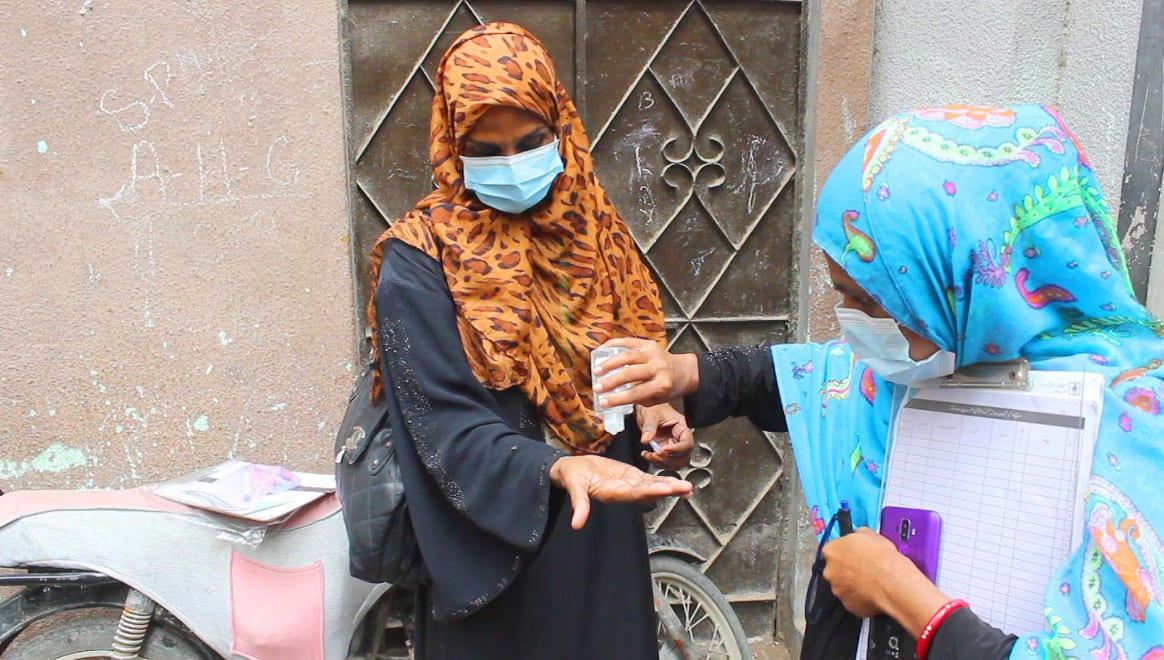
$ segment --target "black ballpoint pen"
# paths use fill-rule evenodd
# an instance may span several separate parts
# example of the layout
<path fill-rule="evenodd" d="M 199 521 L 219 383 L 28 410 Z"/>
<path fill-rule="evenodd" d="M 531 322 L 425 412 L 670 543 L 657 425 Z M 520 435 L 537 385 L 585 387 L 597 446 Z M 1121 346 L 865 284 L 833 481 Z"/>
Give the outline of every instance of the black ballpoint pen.
<path fill-rule="evenodd" d="M 847 500 L 842 500 L 840 509 L 837 513 L 837 520 L 840 530 L 840 535 L 843 536 L 854 532 L 851 516 L 851 512 L 849 504 Z"/>

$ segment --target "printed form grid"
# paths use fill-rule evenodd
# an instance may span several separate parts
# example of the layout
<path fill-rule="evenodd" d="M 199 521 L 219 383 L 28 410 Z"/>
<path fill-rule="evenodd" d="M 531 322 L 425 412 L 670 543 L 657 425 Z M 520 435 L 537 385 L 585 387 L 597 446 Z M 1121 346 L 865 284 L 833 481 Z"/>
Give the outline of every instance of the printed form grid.
<path fill-rule="evenodd" d="M 942 401 L 923 401 L 926 410 L 908 406 L 900 412 L 893 450 L 893 464 L 886 483 L 884 504 L 934 510 L 942 514 L 941 546 L 937 584 L 949 596 L 966 598 L 980 617 L 1003 630 L 1018 631 L 1042 629 L 1043 594 L 1055 570 L 1065 561 L 1071 549 L 1075 496 L 1079 489 L 1082 418 L 1031 415 L 1015 410 L 1010 420 L 950 412 L 963 409 Z"/>

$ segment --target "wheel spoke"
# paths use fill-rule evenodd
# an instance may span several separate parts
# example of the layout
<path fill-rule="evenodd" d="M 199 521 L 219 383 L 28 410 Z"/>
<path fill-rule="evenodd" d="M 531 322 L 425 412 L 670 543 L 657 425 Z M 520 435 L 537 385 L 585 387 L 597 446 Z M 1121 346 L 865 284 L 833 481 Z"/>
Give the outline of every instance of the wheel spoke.
<path fill-rule="evenodd" d="M 693 633 L 696 628 L 702 623 L 710 619 L 710 615 L 706 613 L 707 612 L 700 607 L 698 611 L 702 611 L 702 616 L 698 619 L 694 621 L 690 621 L 687 628 L 688 631 Z M 712 627 L 713 631 L 717 629 L 713 623 Z"/>
<path fill-rule="evenodd" d="M 690 641 L 690 658 L 704 660 L 733 660 L 737 651 L 747 658 L 747 649 L 737 649 L 738 645 L 730 629 L 730 623 L 724 617 L 732 614 L 720 611 L 718 603 L 709 600 L 703 591 L 691 584 L 680 575 L 663 573 L 654 576 L 663 599 L 677 617 L 681 617 L 681 623 Z M 662 649 L 666 646 L 663 637 L 666 633 L 661 624 L 657 628 Z"/>

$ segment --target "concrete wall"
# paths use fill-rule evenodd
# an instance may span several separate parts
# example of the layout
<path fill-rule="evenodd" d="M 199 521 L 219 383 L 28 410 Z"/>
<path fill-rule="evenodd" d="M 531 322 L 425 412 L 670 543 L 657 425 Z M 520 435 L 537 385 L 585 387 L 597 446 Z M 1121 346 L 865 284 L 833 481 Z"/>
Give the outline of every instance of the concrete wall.
<path fill-rule="evenodd" d="M 822 253 L 811 243 L 811 231 L 815 216 L 815 201 L 821 187 L 834 166 L 869 127 L 870 116 L 871 64 L 874 44 L 875 0 L 821 0 L 810 3 L 807 77 L 806 134 L 809 188 L 812 196 L 807 200 L 801 237 L 801 317 L 807 321 L 798 333 L 798 340 L 823 341 L 836 336 L 838 331 L 832 309 L 841 300 L 833 289 Z"/>
<path fill-rule="evenodd" d="M 0 226 L 0 488 L 132 485 L 236 455 L 326 470 L 333 431 L 350 383 L 354 350 L 345 182 L 345 158 L 336 7 L 333 3 L 256 3 L 77 0 L 6 1 L 0 19 L 0 191 L 5 217 Z"/>
<path fill-rule="evenodd" d="M 800 341 L 822 341 L 837 335 L 833 306 L 840 300 L 831 284 L 822 254 L 811 241 L 816 196 L 829 172 L 867 128 L 875 10 L 875 0 L 816 0 L 807 4 L 806 103 L 805 197 L 799 234 L 801 253 L 799 263 L 799 315 L 795 338 Z M 805 625 L 803 604 L 816 548 L 816 540 L 807 508 L 800 493 L 801 486 L 794 461 L 788 460 L 785 465 L 789 488 L 795 491 L 792 500 L 795 507 L 781 539 L 781 556 L 783 597 L 778 607 L 777 632 L 790 648 L 792 657 L 798 657 Z"/>
<path fill-rule="evenodd" d="M 892 114 L 911 107 L 955 103 L 999 104 L 1021 102 L 1045 103 L 1059 108 L 1086 148 L 1113 208 L 1119 207 L 1142 0 L 990 0 L 979 3 L 950 0 L 876 0 L 871 32 L 868 21 L 859 20 L 838 31 L 838 42 L 819 47 L 820 71 L 810 73 L 810 85 L 816 84 L 815 117 L 808 124 L 819 132 L 810 138 L 817 188 L 838 158 L 867 128 Z M 830 308 L 835 303 L 822 260 L 815 255 L 801 267 L 808 323 L 800 337 L 818 341 L 837 335 Z M 851 17 L 874 2 L 819 0 L 811 4 L 820 8 L 822 32 L 831 16 Z"/>
<path fill-rule="evenodd" d="M 878 0 L 871 98 L 871 118 L 875 122 L 895 112 L 922 105 L 970 102 L 986 104 L 1033 102 L 1056 106 L 1079 137 L 1093 162 L 1113 209 L 1119 206 L 1142 0 L 984 0 L 976 3 L 957 0 Z"/>
<path fill-rule="evenodd" d="M 822 17 L 812 29 L 837 36 L 836 43 L 821 42 L 817 57 L 821 69 L 809 69 L 810 102 L 809 143 L 816 191 L 842 153 L 871 126 L 894 113 L 914 107 L 958 103 L 995 104 L 1030 102 L 1056 106 L 1081 140 L 1097 170 L 1104 191 L 1114 210 L 1119 208 L 1142 0 L 989 0 L 977 4 L 950 0 L 818 0 L 810 3 Z M 806 204 L 802 293 L 806 323 L 798 337 L 820 342 L 838 334 L 831 308 L 836 302 L 822 261 L 809 239 L 815 199 Z M 830 16 L 851 21 L 838 30 L 827 29 Z M 871 23 L 862 17 L 876 6 Z"/>

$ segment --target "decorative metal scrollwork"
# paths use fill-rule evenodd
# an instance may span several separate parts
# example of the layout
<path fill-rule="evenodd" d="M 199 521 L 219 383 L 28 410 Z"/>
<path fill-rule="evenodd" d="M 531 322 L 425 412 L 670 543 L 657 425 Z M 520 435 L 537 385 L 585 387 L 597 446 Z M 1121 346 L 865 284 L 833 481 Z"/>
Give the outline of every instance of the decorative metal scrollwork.
<path fill-rule="evenodd" d="M 670 187 L 678 191 L 686 198 L 690 196 L 695 186 L 701 184 L 707 188 L 716 188 L 725 182 L 725 171 L 720 161 L 723 157 L 725 149 L 724 143 L 717 137 L 707 137 L 706 141 L 710 154 L 700 148 L 699 140 L 686 139 L 688 143 L 685 150 L 680 146 L 682 142 L 681 138 L 671 137 L 664 144 L 662 153 L 668 164 L 663 170 L 662 179 Z"/>
<path fill-rule="evenodd" d="M 693 449 L 689 466 L 676 471 L 660 471 L 660 474 L 690 481 L 698 489 L 702 489 L 711 484 L 714 474 L 710 466 L 715 451 L 710 445 L 697 441 Z"/>

